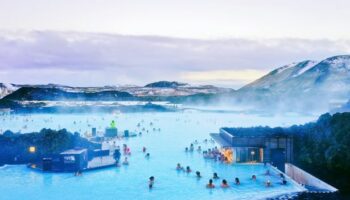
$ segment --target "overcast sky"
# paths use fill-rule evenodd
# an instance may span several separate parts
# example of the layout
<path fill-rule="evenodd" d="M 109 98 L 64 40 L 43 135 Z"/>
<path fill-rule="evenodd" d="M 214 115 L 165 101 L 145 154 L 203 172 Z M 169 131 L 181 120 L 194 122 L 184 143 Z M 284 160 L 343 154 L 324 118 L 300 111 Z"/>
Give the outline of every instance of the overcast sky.
<path fill-rule="evenodd" d="M 41 0 L 0 0 L 0 82 L 29 83 L 55 83 L 86 86 L 92 85 L 140 84 L 158 80 L 175 80 L 199 84 L 213 84 L 237 88 L 261 76 L 272 69 L 289 63 L 308 59 L 319 60 L 338 54 L 350 54 L 350 29 L 348 25 L 350 2 L 343 0 L 326 1 L 296 0 L 291 1 L 279 0 L 217 0 L 180 0 L 174 1 L 156 0 L 130 1 L 108 0 L 57 0 L 53 1 Z"/>

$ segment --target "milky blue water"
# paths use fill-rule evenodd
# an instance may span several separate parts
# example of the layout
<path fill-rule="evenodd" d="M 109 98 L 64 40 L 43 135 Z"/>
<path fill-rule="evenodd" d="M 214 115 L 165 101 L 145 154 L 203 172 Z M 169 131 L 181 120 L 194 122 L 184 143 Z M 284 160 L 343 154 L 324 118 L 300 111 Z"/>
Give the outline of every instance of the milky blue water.
<path fill-rule="evenodd" d="M 284 126 L 312 121 L 315 117 L 286 116 L 264 117 L 251 115 L 224 113 L 145 113 L 111 114 L 93 114 L 59 115 L 61 114 L 49 115 L 39 114 L 33 115 L 0 116 L 0 132 L 8 129 L 23 132 L 37 131 L 43 128 L 66 128 L 70 131 L 89 132 L 92 127 L 97 127 L 98 131 L 102 131 L 114 119 L 117 123 L 117 127 L 121 130 L 128 129 L 132 131 L 143 132 L 142 136 L 118 141 L 118 145 L 127 144 L 131 147 L 132 154 L 129 158 L 130 165 L 86 172 L 79 178 L 70 173 L 57 174 L 51 173 L 43 173 L 31 170 L 22 165 L 0 167 L 0 199 L 98 199 L 199 199 L 203 200 L 210 199 L 261 199 L 271 196 L 299 191 L 300 187 L 291 183 L 286 186 L 282 186 L 278 177 L 274 175 L 270 176 L 262 175 L 267 169 L 262 165 L 251 165 L 237 164 L 229 165 L 209 160 L 205 160 L 199 152 L 187 153 L 183 149 L 193 141 L 198 140 L 203 149 L 210 148 L 216 144 L 201 142 L 208 137 L 210 132 L 217 132 L 221 126 L 255 126 L 259 125 Z M 206 189 L 205 186 L 213 172 L 217 172 L 220 177 L 228 180 L 231 187 L 226 189 L 220 188 L 221 179 L 214 182 L 217 187 L 213 189 Z M 200 171 L 203 177 L 198 180 L 193 173 L 178 172 L 175 168 L 177 163 L 190 167 L 195 171 Z M 155 184 L 152 190 L 148 190 L 148 179 L 151 175 L 155 177 Z M 141 149 L 144 145 L 150 154 L 150 158 L 146 159 Z M 273 187 L 265 188 L 264 183 L 267 179 L 271 180 Z M 232 184 L 235 177 L 240 178 L 241 182 L 239 186 Z M 257 175 L 257 181 L 253 182 L 249 179 L 253 174 Z M 138 128 L 138 123 L 142 125 Z"/>

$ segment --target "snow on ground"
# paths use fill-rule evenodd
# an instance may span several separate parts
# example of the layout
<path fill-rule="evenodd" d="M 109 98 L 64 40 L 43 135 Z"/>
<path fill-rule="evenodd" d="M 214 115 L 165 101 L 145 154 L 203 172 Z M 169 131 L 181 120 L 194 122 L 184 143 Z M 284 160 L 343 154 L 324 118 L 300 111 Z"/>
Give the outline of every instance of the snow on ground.
<path fill-rule="evenodd" d="M 297 72 L 298 73 L 293 76 L 294 77 L 298 76 L 300 75 L 307 71 L 313 67 L 319 62 L 316 61 L 308 61 L 308 62 L 302 69 Z"/>

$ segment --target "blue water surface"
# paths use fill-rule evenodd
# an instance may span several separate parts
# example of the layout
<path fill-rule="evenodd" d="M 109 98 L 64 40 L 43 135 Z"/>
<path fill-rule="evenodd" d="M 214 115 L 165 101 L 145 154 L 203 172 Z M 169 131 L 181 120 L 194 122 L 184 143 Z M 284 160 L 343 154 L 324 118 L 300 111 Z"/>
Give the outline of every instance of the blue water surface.
<path fill-rule="evenodd" d="M 314 117 L 286 116 L 274 116 L 266 117 L 251 115 L 224 113 L 206 113 L 195 112 L 191 113 L 141 113 L 119 114 L 57 114 L 49 115 L 45 114 L 1 116 L 0 131 L 8 130 L 26 132 L 37 131 L 43 128 L 66 128 L 70 131 L 79 131 L 83 135 L 93 127 L 97 127 L 100 133 L 114 119 L 117 123 L 117 127 L 121 130 L 127 129 L 138 132 L 143 132 L 142 136 L 117 141 L 118 145 L 126 144 L 131 147 L 132 154 L 129 158 L 130 165 L 86 172 L 79 178 L 70 173 L 44 173 L 32 170 L 23 165 L 8 165 L 0 168 L 0 199 L 50 199 L 54 200 L 95 199 L 199 199 L 203 200 L 210 199 L 260 199 L 281 194 L 300 191 L 300 187 L 290 182 L 286 186 L 280 185 L 278 176 L 265 176 L 266 167 L 259 164 L 235 164 L 229 165 L 204 159 L 199 152 L 186 153 L 184 149 L 197 139 L 202 149 L 212 148 L 215 144 L 202 142 L 205 139 L 209 139 L 209 133 L 216 132 L 223 126 L 255 126 L 259 125 L 284 126 L 302 123 L 316 119 Z M 220 177 L 227 179 L 231 187 L 226 189 L 219 188 L 222 179 L 214 181 L 216 189 L 206 189 L 205 185 L 212 176 L 213 172 L 217 172 Z M 203 176 L 200 180 L 196 178 L 194 172 L 190 173 L 180 172 L 175 169 L 177 163 L 191 167 L 193 171 L 200 171 Z M 155 177 L 155 184 L 153 189 L 148 189 L 148 179 L 151 175 Z M 268 179 L 272 181 L 273 187 L 265 188 L 264 182 Z M 147 159 L 141 149 L 145 146 L 151 157 Z M 235 177 L 240 178 L 242 184 L 238 186 L 233 183 Z M 257 175 L 257 182 L 250 180 L 253 174 Z M 136 125 L 140 123 L 140 128 Z"/>

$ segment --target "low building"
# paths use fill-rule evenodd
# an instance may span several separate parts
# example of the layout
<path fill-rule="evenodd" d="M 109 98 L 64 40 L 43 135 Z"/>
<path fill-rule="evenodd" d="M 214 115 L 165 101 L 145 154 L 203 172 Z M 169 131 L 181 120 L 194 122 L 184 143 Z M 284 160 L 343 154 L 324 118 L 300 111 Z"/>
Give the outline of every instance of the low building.
<path fill-rule="evenodd" d="M 104 136 L 107 137 L 117 137 L 118 135 L 118 129 L 116 128 L 107 128 L 106 127 Z"/>
<path fill-rule="evenodd" d="M 87 149 L 71 149 L 60 153 L 61 167 L 62 171 L 76 171 L 80 170 L 81 171 L 87 168 L 88 164 L 88 154 Z"/>
<path fill-rule="evenodd" d="M 284 171 L 284 167 L 286 162 L 293 162 L 293 138 L 290 136 L 282 132 L 280 133 L 269 133 L 258 131 L 263 129 L 258 129 L 253 132 L 240 132 L 239 129 L 233 128 L 221 128 L 219 133 L 212 133 L 211 135 L 214 140 L 222 147 L 227 148 L 231 148 L 233 153 L 233 162 L 241 163 L 248 162 L 268 162 L 279 168 L 282 171 Z"/>

